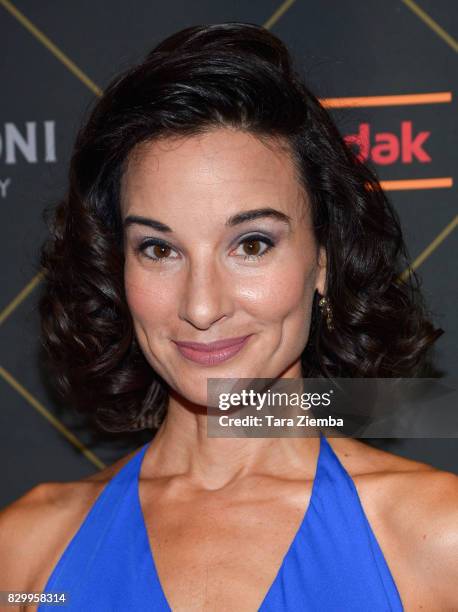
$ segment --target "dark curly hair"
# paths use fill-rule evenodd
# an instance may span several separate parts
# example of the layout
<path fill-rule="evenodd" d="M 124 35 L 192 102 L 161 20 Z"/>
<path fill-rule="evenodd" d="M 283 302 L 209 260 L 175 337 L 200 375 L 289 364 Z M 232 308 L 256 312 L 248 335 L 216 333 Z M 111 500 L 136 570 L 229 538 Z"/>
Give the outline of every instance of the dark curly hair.
<path fill-rule="evenodd" d="M 314 297 L 309 340 L 302 356 L 303 377 L 418 377 L 424 370 L 428 350 L 444 330 L 434 328 L 427 313 L 418 280 L 413 270 L 403 281 L 400 276 L 409 264 L 399 220 L 372 169 L 360 161 L 343 139 L 329 113 L 303 83 L 284 44 L 269 31 L 255 24 L 233 22 L 189 27 L 165 39 L 148 54 L 143 62 L 112 80 L 77 136 L 70 165 L 68 193 L 63 201 L 44 212 L 51 234 L 42 247 L 40 260 L 44 277 L 44 291 L 39 303 L 42 331 L 42 340 L 58 391 L 106 432 L 125 432 L 158 427 L 166 412 L 169 395 L 165 381 L 152 369 L 138 346 L 124 290 L 122 229 L 119 201 L 121 177 L 130 151 L 139 143 L 161 137 L 194 135 L 220 127 L 233 127 L 263 138 L 286 142 L 302 185 L 309 197 L 317 241 L 327 251 L 327 294 L 333 309 L 334 330 L 328 331 Z"/>

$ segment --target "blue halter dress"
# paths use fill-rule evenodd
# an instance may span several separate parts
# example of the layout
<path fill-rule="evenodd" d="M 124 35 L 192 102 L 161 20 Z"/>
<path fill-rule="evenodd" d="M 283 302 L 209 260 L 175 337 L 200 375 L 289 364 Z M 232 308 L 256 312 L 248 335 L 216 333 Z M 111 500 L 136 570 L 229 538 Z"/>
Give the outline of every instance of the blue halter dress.
<path fill-rule="evenodd" d="M 259 608 L 259 612 L 396 612 L 404 610 L 396 585 L 362 507 L 355 485 L 324 436 L 321 436 L 316 472 L 308 508 L 278 571 Z M 139 497 L 139 477 L 142 461 L 150 441 L 125 464 L 105 486 L 60 558 L 44 588 L 45 593 L 66 593 L 69 602 L 61 608 L 73 612 L 160 612 L 172 610 L 162 589 L 152 554 Z M 56 607 L 44 603 L 39 605 L 38 611 L 56 611 Z"/>

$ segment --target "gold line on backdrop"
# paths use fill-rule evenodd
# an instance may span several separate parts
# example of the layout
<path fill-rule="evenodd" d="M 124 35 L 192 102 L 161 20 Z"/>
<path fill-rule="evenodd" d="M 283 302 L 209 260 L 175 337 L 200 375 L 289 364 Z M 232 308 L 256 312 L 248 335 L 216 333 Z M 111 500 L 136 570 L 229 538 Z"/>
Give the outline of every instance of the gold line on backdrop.
<path fill-rule="evenodd" d="M 40 30 L 22 13 L 8 0 L 0 0 L 0 3 L 36 38 L 62 63 L 81 81 L 94 93 L 98 96 L 102 96 L 102 90 L 64 53 Z"/>
<path fill-rule="evenodd" d="M 269 29 L 276 23 L 277 23 L 281 16 L 294 4 L 295 0 L 286 0 L 273 14 L 263 25 L 264 28 Z"/>
<path fill-rule="evenodd" d="M 64 53 L 36 26 L 8 0 L 0 0 L 0 4 L 14 17 L 69 70 L 99 98 L 102 94 L 102 90 Z M 418 94 L 403 96 L 380 96 L 352 98 L 335 98 L 321 100 L 323 104 L 331 107 L 346 106 L 386 106 L 395 104 L 414 104 L 447 102 L 451 101 L 451 92 L 439 92 L 430 94 Z M 90 451 L 54 416 L 4 369 L 0 367 L 0 373 L 5 380 L 55 427 L 94 464 L 100 468 L 106 466 Z M 399 279 L 405 279 L 431 255 L 456 226 L 458 218 L 457 216 L 439 234 L 401 275 Z M 30 294 L 43 278 L 40 271 L 0 313 L 0 326 Z M 456 51 L 458 47 L 457 42 L 449 35 L 417 5 L 411 0 L 401 0 L 415 13 L 435 32 Z M 294 4 L 295 0 L 286 0 L 263 25 L 267 29 L 271 28 L 290 7 Z M 422 96 L 428 96 L 430 101 L 422 100 Z M 347 104 L 351 99 L 355 104 Z M 452 181 L 448 177 L 444 180 Z M 438 179 L 425 179 L 431 181 Z M 407 102 L 408 97 L 411 101 Z"/>
<path fill-rule="evenodd" d="M 18 307 L 21 302 L 25 300 L 27 296 L 31 293 L 43 278 L 43 273 L 39 272 L 21 291 L 3 310 L 0 315 L 0 326 L 6 318 Z"/>
<path fill-rule="evenodd" d="M 452 220 L 420 254 L 416 258 L 412 263 L 399 277 L 401 280 L 405 280 L 411 273 L 411 271 L 417 269 L 430 255 L 445 239 L 458 225 L 458 214 Z"/>
<path fill-rule="evenodd" d="M 45 418 L 77 448 L 95 465 L 101 469 L 107 466 L 93 453 L 55 416 L 38 400 L 13 377 L 7 370 L 0 366 L 0 376 L 17 392 Z"/>
<path fill-rule="evenodd" d="M 404 4 L 415 14 L 434 32 L 447 44 L 456 52 L 458 51 L 458 42 L 449 34 L 435 21 L 415 2 L 412 0 L 402 0 L 403 4 Z"/>

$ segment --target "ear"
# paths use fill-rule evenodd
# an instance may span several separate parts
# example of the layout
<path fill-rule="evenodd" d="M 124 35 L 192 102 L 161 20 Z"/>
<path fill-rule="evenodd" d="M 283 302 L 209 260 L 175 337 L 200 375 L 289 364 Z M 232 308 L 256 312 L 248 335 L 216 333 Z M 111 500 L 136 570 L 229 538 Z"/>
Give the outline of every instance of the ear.
<path fill-rule="evenodd" d="M 315 287 L 321 295 L 324 295 L 326 290 L 326 275 L 327 257 L 326 252 L 324 247 L 320 247 L 319 249 L 316 279 Z"/>

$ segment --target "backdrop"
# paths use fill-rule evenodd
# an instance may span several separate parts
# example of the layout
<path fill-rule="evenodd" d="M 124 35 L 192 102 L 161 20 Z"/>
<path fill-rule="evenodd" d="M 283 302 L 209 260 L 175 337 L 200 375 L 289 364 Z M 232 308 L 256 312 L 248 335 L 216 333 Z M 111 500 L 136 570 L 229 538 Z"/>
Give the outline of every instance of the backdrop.
<path fill-rule="evenodd" d="M 40 363 L 37 305 L 40 288 L 40 272 L 37 260 L 38 248 L 47 232 L 41 215 L 46 204 L 57 201 L 64 193 L 71 146 L 80 121 L 114 74 L 142 58 L 161 39 L 189 25 L 235 21 L 260 23 L 280 37 L 291 49 L 311 90 L 330 108 L 341 132 L 374 167 L 401 219 L 408 247 L 436 323 L 446 331 L 436 344 L 436 363 L 446 382 L 455 387 L 457 365 L 456 270 L 457 237 L 456 192 L 453 175 L 456 168 L 456 104 L 453 93 L 455 87 L 458 17 L 456 0 L 315 0 L 187 1 L 58 0 L 0 0 L 1 81 L 0 144 L 0 202 L 3 220 L 0 243 L 2 268 L 1 357 L 1 473 L 0 506 L 9 503 L 40 482 L 78 479 L 104 467 L 149 439 L 142 436 L 94 435 L 84 422 L 54 398 Z M 458 472 L 458 440 L 452 438 L 381 440 L 376 443 L 393 452 Z"/>

